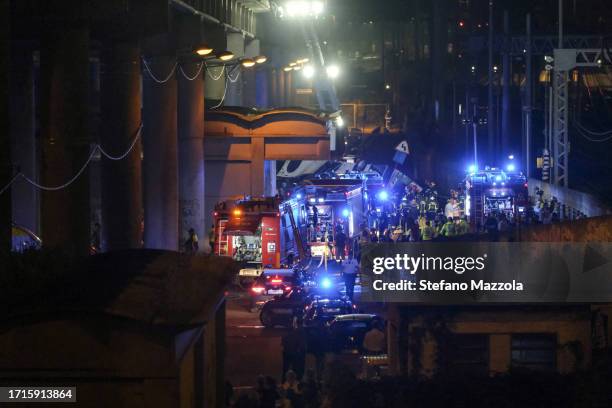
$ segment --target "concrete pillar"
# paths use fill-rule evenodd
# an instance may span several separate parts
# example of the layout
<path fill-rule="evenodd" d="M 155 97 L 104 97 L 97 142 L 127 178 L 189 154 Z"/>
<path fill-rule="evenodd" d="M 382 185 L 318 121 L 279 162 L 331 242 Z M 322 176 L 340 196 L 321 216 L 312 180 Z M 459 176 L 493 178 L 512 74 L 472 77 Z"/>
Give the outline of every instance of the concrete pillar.
<path fill-rule="evenodd" d="M 243 77 L 242 85 L 243 87 L 243 105 L 249 107 L 257 107 L 257 87 L 258 89 L 257 72 L 259 67 L 257 65 L 248 69 L 243 69 L 242 73 Z M 256 38 L 244 43 L 244 56 L 250 58 L 254 58 L 260 54 L 260 41 Z"/>
<path fill-rule="evenodd" d="M 0 188 L 3 188 L 12 179 L 12 175 L 9 117 L 9 80 L 10 32 L 9 28 L 10 22 L 10 9 L 8 0 L 0 0 Z M 0 253 L 10 250 L 11 246 L 11 191 L 9 189 L 0 195 Z"/>
<path fill-rule="evenodd" d="M 42 35 L 40 75 L 40 117 L 42 152 L 41 183 L 48 186 L 59 186 L 70 180 L 85 163 L 90 153 L 90 144 L 88 126 L 89 30 L 85 27 L 68 28 L 63 26 L 61 29 L 51 30 Z M 89 253 L 90 228 L 89 183 L 88 170 L 85 170 L 77 180 L 66 188 L 56 191 L 42 191 L 41 210 L 41 233 L 43 242 L 46 247 L 61 247 L 79 254 Z"/>
<path fill-rule="evenodd" d="M 277 70 L 278 80 L 277 91 L 278 99 L 278 103 L 277 107 L 282 107 L 286 106 L 286 98 L 285 100 L 286 93 L 286 85 L 285 78 L 286 74 L 282 69 L 278 69 L 280 70 Z"/>
<path fill-rule="evenodd" d="M 144 225 L 144 244 L 146 248 L 177 250 L 179 230 L 178 223 L 178 204 L 177 105 L 177 85 L 176 76 L 172 75 L 165 83 L 157 83 L 146 70 L 143 74 L 143 153 Z M 175 57 L 155 56 L 147 60 L 150 68 L 157 79 L 165 79 L 172 70 L 176 62 Z"/>
<path fill-rule="evenodd" d="M 102 50 L 101 85 L 101 116 L 100 143 L 109 155 L 118 156 L 126 152 L 136 136 L 141 123 L 141 74 L 140 49 L 136 41 L 108 43 Z M 141 139 L 139 139 L 130 153 L 123 160 L 115 161 L 102 157 L 102 172 L 101 176 L 102 188 L 102 220 L 103 250 L 116 250 L 142 247 L 142 163 L 141 159 L 142 149 Z"/>
<path fill-rule="evenodd" d="M 33 180 L 38 180 L 38 163 L 35 133 L 34 71 L 32 50 L 19 43 L 14 46 L 11 55 L 10 110 L 10 130 L 12 149 L 12 160 L 16 171 L 24 173 Z M 28 183 L 18 180 L 12 187 L 12 218 L 14 223 L 27 228 L 37 234 L 39 233 L 39 190 Z"/>
<path fill-rule="evenodd" d="M 178 84 L 178 137 L 179 171 L 179 200 L 180 242 L 184 242 L 189 236 L 189 229 L 193 228 L 200 239 L 200 250 L 204 249 L 206 227 L 204 223 L 205 212 L 204 207 L 204 188 L 205 184 L 204 173 L 204 83 L 202 75 L 203 70 L 197 77 L 192 80 L 187 79 L 184 75 L 179 75 Z M 201 65 L 195 64 L 184 64 L 183 69 L 186 75 L 193 79 Z"/>
<path fill-rule="evenodd" d="M 225 106 L 243 106 L 243 81 L 241 69 L 243 67 L 239 66 L 232 68 L 228 68 L 227 89 Z M 227 39 L 226 37 L 227 50 L 232 52 L 236 58 L 242 58 L 245 54 L 244 36 L 240 33 L 226 33 Z"/>
<path fill-rule="evenodd" d="M 264 165 L 264 196 L 270 197 L 275 196 L 277 192 L 276 181 L 276 160 L 265 160 Z"/>
<path fill-rule="evenodd" d="M 285 94 L 284 98 L 285 102 L 285 106 L 293 106 L 294 104 L 293 97 L 294 93 L 293 84 L 293 71 L 290 71 L 285 73 Z"/>
<path fill-rule="evenodd" d="M 260 109 L 264 109 L 270 107 L 269 88 L 269 82 L 268 84 L 269 77 L 267 69 L 260 69 L 256 71 L 255 78 L 255 106 Z"/>
<path fill-rule="evenodd" d="M 250 194 L 254 196 L 261 196 L 265 195 L 265 143 L 264 138 L 258 137 L 253 137 L 251 140 L 251 156 L 250 171 L 251 187 Z"/>
<path fill-rule="evenodd" d="M 275 107 L 279 106 L 278 99 L 278 80 L 277 69 L 271 67 L 267 72 L 269 88 L 269 94 L 268 99 L 269 103 L 268 107 Z"/>

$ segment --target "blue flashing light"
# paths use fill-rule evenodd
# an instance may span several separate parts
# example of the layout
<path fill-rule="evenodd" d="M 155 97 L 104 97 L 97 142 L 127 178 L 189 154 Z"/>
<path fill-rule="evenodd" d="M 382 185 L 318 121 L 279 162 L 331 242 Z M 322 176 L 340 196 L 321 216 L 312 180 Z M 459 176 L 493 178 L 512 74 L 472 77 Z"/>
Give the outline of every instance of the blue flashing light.
<path fill-rule="evenodd" d="M 384 201 L 388 200 L 389 196 L 388 192 L 385 190 L 383 190 L 379 192 L 378 197 L 380 200 Z"/>
<path fill-rule="evenodd" d="M 302 196 L 299 192 L 296 196 L 297 199 L 301 199 L 302 197 Z"/>
<path fill-rule="evenodd" d="M 342 210 L 342 216 L 344 217 L 348 217 L 349 215 L 349 210 L 345 208 L 345 209 Z"/>
<path fill-rule="evenodd" d="M 469 172 L 472 173 L 476 172 L 478 169 L 478 167 L 474 164 L 473 164 L 469 166 L 468 169 Z"/>
<path fill-rule="evenodd" d="M 509 160 L 514 160 L 514 155 L 512 154 L 511 153 L 508 157 Z"/>
<path fill-rule="evenodd" d="M 496 181 L 500 181 L 502 180 L 502 176 L 501 175 L 497 175 L 495 178 Z"/>
<path fill-rule="evenodd" d="M 516 168 L 514 164 L 510 163 L 512 164 L 508 164 L 506 168 L 508 172 L 514 172 Z"/>
<path fill-rule="evenodd" d="M 327 289 L 331 288 L 332 284 L 331 278 L 325 277 L 321 280 L 321 287 L 325 289 Z"/>

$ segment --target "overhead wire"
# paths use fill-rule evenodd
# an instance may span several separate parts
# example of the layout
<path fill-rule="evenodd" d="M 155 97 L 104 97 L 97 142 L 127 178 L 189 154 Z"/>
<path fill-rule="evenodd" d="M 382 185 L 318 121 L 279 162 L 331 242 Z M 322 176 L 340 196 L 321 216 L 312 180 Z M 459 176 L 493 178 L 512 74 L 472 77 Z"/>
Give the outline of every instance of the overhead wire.
<path fill-rule="evenodd" d="M 100 152 L 105 157 L 110 160 L 117 161 L 122 160 L 129 155 L 129 154 L 133 149 L 141 135 L 142 131 L 142 125 L 141 123 L 134 137 L 127 150 L 119 156 L 113 156 L 108 153 L 98 144 L 94 144 L 86 161 L 79 169 L 74 176 L 73 176 L 66 182 L 56 186 L 46 186 L 37 182 L 23 173 L 19 172 L 13 176 L 11 180 L 0 190 L 0 195 L 6 191 L 20 178 L 21 178 L 33 186 L 44 191 L 56 191 L 64 189 L 68 187 L 76 181 L 82 174 L 94 158 L 96 153 Z"/>
<path fill-rule="evenodd" d="M 144 57 L 142 57 L 143 64 L 150 77 L 156 82 L 160 84 L 167 83 L 174 74 L 178 65 L 178 62 L 175 62 L 172 68 L 167 76 L 163 79 L 159 79 L 152 71 L 149 65 Z"/>

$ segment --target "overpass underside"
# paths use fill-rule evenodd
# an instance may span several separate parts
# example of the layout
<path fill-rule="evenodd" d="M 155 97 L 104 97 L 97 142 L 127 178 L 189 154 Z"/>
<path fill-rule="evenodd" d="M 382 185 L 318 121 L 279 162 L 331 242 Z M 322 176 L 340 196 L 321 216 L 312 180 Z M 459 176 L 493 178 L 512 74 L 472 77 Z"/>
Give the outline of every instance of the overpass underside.
<path fill-rule="evenodd" d="M 238 195 L 267 196 L 276 196 L 276 160 L 330 160 L 330 136 L 328 131 L 329 121 L 324 114 L 298 109 L 278 109 L 262 112 L 248 111 L 238 108 L 226 108 L 222 110 L 207 112 L 205 124 L 204 153 L 206 181 L 206 189 L 205 210 L 207 225 L 216 203 Z"/>

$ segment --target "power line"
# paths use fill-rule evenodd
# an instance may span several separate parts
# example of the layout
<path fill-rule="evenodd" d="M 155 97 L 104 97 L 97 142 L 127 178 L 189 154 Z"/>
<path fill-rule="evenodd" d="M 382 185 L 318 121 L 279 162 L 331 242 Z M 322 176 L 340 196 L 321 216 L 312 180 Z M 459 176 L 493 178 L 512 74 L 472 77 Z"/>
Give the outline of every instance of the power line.
<path fill-rule="evenodd" d="M 142 127 L 142 123 L 138 129 L 134 138 L 126 152 L 118 156 L 113 156 L 109 154 L 98 144 L 94 145 L 86 161 L 76 173 L 76 174 L 63 184 L 55 186 L 46 186 L 38 183 L 25 175 L 24 173 L 20 172 L 14 175 L 10 182 L 0 189 L 0 195 L 6 191 L 20 178 L 21 178 L 33 186 L 41 190 L 48 191 L 57 191 L 68 187 L 76 181 L 82 174 L 93 159 L 98 151 L 103 155 L 110 160 L 117 161 L 121 160 L 128 156 L 133 149 L 141 135 Z"/>

